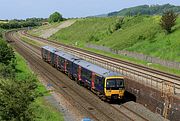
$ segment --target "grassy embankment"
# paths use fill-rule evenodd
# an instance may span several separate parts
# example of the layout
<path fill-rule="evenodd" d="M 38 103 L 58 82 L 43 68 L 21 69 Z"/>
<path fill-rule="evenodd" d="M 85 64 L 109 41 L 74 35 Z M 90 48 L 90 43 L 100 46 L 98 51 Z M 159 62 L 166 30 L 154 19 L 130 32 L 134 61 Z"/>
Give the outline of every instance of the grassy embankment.
<path fill-rule="evenodd" d="M 38 106 L 38 107 L 35 111 L 34 113 L 39 117 L 37 120 L 38 121 L 62 121 L 64 120 L 62 114 L 61 114 L 53 107 L 46 101 L 45 101 L 44 97 L 40 97 L 35 101 L 34 105 Z M 22 79 L 26 79 L 29 75 L 32 75 L 32 71 L 30 69 L 27 65 L 25 61 L 22 56 L 21 56 L 17 53 L 16 52 L 17 66 L 17 70 L 19 70 L 17 74 L 17 77 L 15 78 L 22 80 Z M 39 82 L 38 85 L 38 90 L 46 96 L 49 95 L 49 94 L 43 85 Z"/>
<path fill-rule="evenodd" d="M 35 27 L 35 28 L 29 31 L 29 33 L 35 36 L 39 36 L 43 34 L 44 32 L 49 30 L 50 29 L 54 28 L 60 25 L 62 23 L 53 23 L 45 25 L 39 27 Z"/>
<path fill-rule="evenodd" d="M 160 16 L 139 16 L 135 17 L 126 17 L 123 23 L 122 28 L 112 33 L 109 32 L 109 28 L 112 28 L 117 20 L 117 17 L 105 18 L 91 18 L 81 19 L 71 26 L 61 30 L 49 38 L 50 39 L 71 45 L 79 44 L 76 46 L 87 49 L 86 46 L 85 48 L 86 43 L 91 43 L 93 44 L 106 46 L 115 49 L 122 50 L 126 50 L 141 53 L 155 57 L 158 57 L 162 59 L 180 62 L 180 43 L 179 39 L 180 31 L 180 18 L 177 19 L 176 24 L 173 28 L 173 32 L 167 35 L 161 28 L 159 24 Z M 89 50 L 118 58 L 129 61 L 144 65 L 147 65 L 148 62 L 143 61 L 128 57 L 124 56 L 115 55 L 107 52 L 99 51 L 92 49 L 88 49 Z M 171 73 L 180 75 L 180 70 L 173 69 L 167 68 L 157 64 L 151 64 L 150 67 L 165 71 Z"/>

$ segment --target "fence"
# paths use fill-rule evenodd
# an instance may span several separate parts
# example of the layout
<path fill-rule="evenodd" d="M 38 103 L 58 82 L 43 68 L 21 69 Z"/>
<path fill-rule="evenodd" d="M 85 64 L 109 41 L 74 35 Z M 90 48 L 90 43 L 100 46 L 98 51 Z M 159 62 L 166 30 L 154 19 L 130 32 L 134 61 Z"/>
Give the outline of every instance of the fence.
<path fill-rule="evenodd" d="M 115 50 L 107 47 L 90 44 L 87 44 L 86 47 L 95 49 L 104 51 L 109 52 L 115 54 L 123 55 L 126 56 L 131 57 L 142 60 L 146 61 L 150 63 L 160 64 L 161 65 L 167 67 L 176 69 L 180 69 L 180 63 L 178 62 L 169 61 L 160 59 L 156 57 L 153 57 L 146 55 L 134 52 L 127 51 L 123 50 Z"/>

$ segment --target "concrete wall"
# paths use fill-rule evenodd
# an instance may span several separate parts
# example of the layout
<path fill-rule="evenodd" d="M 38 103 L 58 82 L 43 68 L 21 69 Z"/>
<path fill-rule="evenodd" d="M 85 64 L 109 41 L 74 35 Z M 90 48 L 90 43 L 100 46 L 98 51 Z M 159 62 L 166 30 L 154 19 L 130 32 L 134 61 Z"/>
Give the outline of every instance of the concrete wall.
<path fill-rule="evenodd" d="M 154 63 L 158 64 L 171 68 L 180 69 L 180 63 L 171 61 L 163 60 L 156 57 L 153 57 L 146 55 L 134 52 L 127 51 L 123 50 L 114 50 L 110 48 L 102 46 L 95 45 L 89 44 L 85 45 L 89 48 L 91 48 L 104 51 L 109 52 L 115 54 L 123 55 L 126 56 L 142 60 L 146 61 L 150 63 Z"/>
<path fill-rule="evenodd" d="M 163 111 L 165 102 L 165 100 L 162 95 L 162 92 L 159 91 L 152 88 L 146 86 L 137 82 L 138 81 L 129 80 L 131 79 L 126 79 L 126 90 L 131 93 L 135 95 L 136 97 L 136 102 L 137 102 L 144 105 L 146 107 L 152 111 L 160 114 L 163 115 Z M 168 119 L 170 119 L 172 121 L 179 121 L 180 117 L 180 97 L 175 97 L 175 96 L 171 98 L 173 99 L 172 101 L 170 110 L 168 115 Z"/>

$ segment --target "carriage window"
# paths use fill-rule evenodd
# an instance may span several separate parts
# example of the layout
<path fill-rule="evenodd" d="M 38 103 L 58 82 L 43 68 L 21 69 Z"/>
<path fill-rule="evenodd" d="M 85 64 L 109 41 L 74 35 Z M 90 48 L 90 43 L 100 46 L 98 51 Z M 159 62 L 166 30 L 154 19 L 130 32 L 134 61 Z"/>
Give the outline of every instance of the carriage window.
<path fill-rule="evenodd" d="M 87 71 L 87 77 L 90 81 L 91 79 L 92 74 L 91 76 L 92 73 L 89 71 Z"/>
<path fill-rule="evenodd" d="M 84 69 L 80 70 L 82 71 L 82 76 L 85 77 L 86 77 L 86 74 Z"/>

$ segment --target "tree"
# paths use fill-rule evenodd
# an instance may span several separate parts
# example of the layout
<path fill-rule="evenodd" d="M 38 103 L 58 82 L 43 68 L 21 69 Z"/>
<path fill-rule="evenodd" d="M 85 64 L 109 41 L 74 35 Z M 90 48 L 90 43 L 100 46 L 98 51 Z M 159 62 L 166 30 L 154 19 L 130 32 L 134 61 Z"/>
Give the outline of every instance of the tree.
<path fill-rule="evenodd" d="M 7 80 L 0 78 L 0 116 L 0 120 L 7 121 L 33 121 L 35 117 L 34 113 L 33 115 L 33 109 L 34 111 L 32 104 L 39 95 L 38 91 L 37 93 L 37 88 L 36 79 L 30 76 L 28 79 L 19 81 L 15 80 Z"/>
<path fill-rule="evenodd" d="M 176 14 L 171 10 L 172 11 L 168 11 L 164 12 L 164 13 L 161 18 L 160 23 L 161 27 L 167 31 L 167 33 L 170 33 L 172 28 L 175 24 L 177 18 L 177 14 Z"/>
<path fill-rule="evenodd" d="M 17 64 L 15 59 L 12 59 L 10 63 L 7 65 L 6 65 L 2 63 L 0 63 L 0 79 L 1 77 L 6 79 L 8 78 L 9 79 L 15 78 L 16 74 L 16 70 L 17 72 L 16 68 L 16 64 Z"/>
<path fill-rule="evenodd" d="M 56 12 L 54 12 L 54 13 L 50 15 L 49 20 L 48 18 L 49 23 L 58 22 L 63 20 L 62 15 L 60 13 Z"/>
<path fill-rule="evenodd" d="M 117 19 L 119 20 L 116 21 L 115 27 L 115 31 L 119 30 L 122 26 L 124 20 L 125 19 L 121 17 Z"/>
<path fill-rule="evenodd" d="M 8 46 L 6 42 L 2 41 L 0 41 L 0 63 L 4 63 L 4 64 L 8 65 L 13 58 L 15 58 L 14 52 L 12 48 Z"/>

